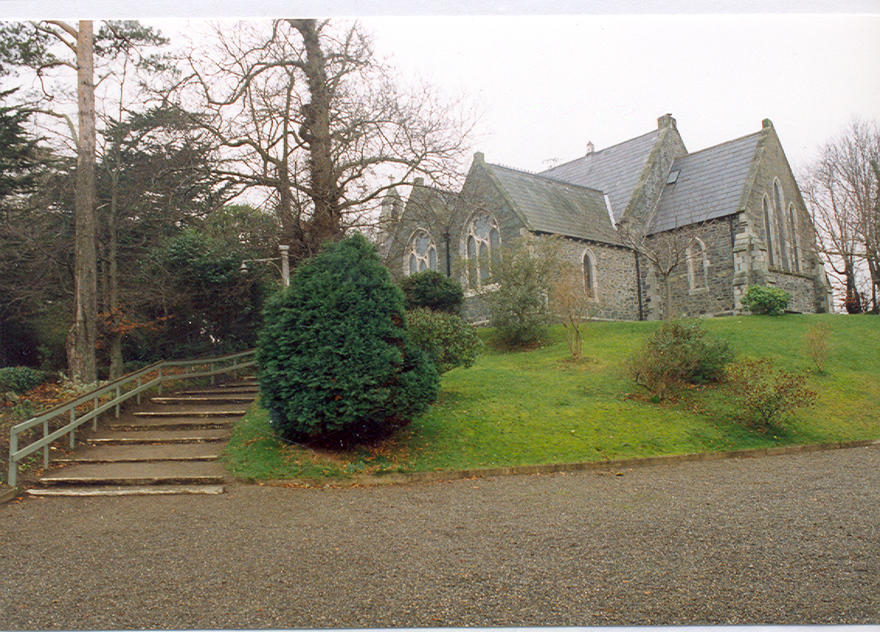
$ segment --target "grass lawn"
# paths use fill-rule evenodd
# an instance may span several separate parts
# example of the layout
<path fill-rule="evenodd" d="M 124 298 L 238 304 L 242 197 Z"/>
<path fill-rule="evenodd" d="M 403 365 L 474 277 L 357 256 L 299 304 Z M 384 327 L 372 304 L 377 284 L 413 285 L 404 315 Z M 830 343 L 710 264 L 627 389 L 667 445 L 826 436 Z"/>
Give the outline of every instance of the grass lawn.
<path fill-rule="evenodd" d="M 815 407 L 798 409 L 787 417 L 784 430 L 774 433 L 757 431 L 738 421 L 736 404 L 723 386 L 690 389 L 674 400 L 654 405 L 627 374 L 626 361 L 659 324 L 655 322 L 600 322 L 588 324 L 584 349 L 586 361 L 571 362 L 561 327 L 553 327 L 548 345 L 531 351 L 503 352 L 487 348 L 471 369 L 455 369 L 443 376 L 440 397 L 429 411 L 395 436 L 375 446 L 344 452 L 315 451 L 301 446 L 286 445 L 272 436 L 266 412 L 255 406 L 235 430 L 225 458 L 232 472 L 241 478 L 264 479 L 347 477 L 354 473 L 409 472 L 549 463 L 560 463 L 764 447 L 782 445 L 880 438 L 880 318 L 869 316 L 819 315 L 787 315 L 779 317 L 746 316 L 702 320 L 705 328 L 729 340 L 739 357 L 768 357 L 787 369 L 809 372 L 808 386 L 819 393 Z M 830 351 L 825 373 L 819 374 L 812 366 L 805 339 L 810 326 L 823 322 L 830 330 Z"/>

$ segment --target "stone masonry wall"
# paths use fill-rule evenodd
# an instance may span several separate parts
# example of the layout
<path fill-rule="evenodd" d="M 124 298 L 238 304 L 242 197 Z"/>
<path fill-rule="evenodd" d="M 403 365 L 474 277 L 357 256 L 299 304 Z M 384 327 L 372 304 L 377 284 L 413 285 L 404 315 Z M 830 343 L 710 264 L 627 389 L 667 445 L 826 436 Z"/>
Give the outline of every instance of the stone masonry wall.
<path fill-rule="evenodd" d="M 744 206 L 746 218 L 751 231 L 761 241 L 762 259 L 755 267 L 754 283 L 776 285 L 792 294 L 791 308 L 810 313 L 825 310 L 826 290 L 824 286 L 824 271 L 816 250 L 813 226 L 783 150 L 771 122 L 764 120 L 763 136 L 758 145 L 759 164 L 752 187 Z M 772 254 L 769 250 L 764 214 L 764 202 L 766 198 L 769 212 Z M 782 199 L 781 209 L 777 209 L 773 183 L 778 183 Z"/>
<path fill-rule="evenodd" d="M 672 301 L 672 312 L 675 317 L 692 317 L 728 314 L 733 312 L 733 277 L 734 271 L 732 249 L 731 218 L 720 218 L 707 223 L 699 228 L 697 235 L 705 246 L 707 265 L 704 274 L 701 259 L 693 261 L 694 283 L 691 288 L 687 262 L 683 260 L 670 274 Z M 663 285 L 649 261 L 642 257 L 640 264 L 644 286 L 646 313 L 649 319 L 662 319 L 665 296 Z"/>

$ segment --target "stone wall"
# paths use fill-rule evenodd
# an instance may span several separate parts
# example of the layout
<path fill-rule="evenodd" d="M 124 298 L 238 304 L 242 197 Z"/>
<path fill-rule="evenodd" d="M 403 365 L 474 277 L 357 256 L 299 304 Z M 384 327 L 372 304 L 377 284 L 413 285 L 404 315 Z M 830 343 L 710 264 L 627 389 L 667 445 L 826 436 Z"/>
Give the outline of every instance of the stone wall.
<path fill-rule="evenodd" d="M 618 320 L 638 320 L 639 316 L 634 254 L 631 249 L 565 238 L 562 243 L 563 255 L 579 272 L 583 277 L 583 260 L 585 253 L 589 253 L 594 264 L 595 310 L 592 315 L 596 318 Z"/>
<path fill-rule="evenodd" d="M 792 297 L 787 308 L 788 310 L 803 313 L 813 313 L 817 311 L 814 298 L 815 288 L 813 278 L 807 275 L 785 272 L 770 272 L 768 274 L 768 285 L 772 285 L 789 293 Z"/>
<path fill-rule="evenodd" d="M 734 272 L 733 259 L 733 232 L 735 228 L 735 217 L 715 219 L 698 227 L 695 233 L 705 246 L 706 267 L 704 271 L 701 257 L 693 261 L 693 276 L 689 273 L 687 260 L 683 260 L 670 274 L 672 302 L 672 313 L 674 317 L 692 317 L 729 314 L 734 310 L 733 281 Z M 665 297 L 665 288 L 656 270 L 645 257 L 640 257 L 640 266 L 642 274 L 643 292 L 646 316 L 650 319 L 663 319 Z M 648 246 L 656 248 L 660 237 L 649 238 Z M 690 237 L 683 237 L 684 242 Z"/>

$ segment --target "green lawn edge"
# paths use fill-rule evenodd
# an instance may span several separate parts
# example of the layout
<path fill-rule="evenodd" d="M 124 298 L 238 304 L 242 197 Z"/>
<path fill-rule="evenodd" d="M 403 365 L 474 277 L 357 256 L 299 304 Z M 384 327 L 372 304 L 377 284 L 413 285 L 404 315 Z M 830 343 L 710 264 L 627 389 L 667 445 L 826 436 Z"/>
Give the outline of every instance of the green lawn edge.
<path fill-rule="evenodd" d="M 723 387 L 688 389 L 675 403 L 651 404 L 627 375 L 626 361 L 658 325 L 653 322 L 596 322 L 586 325 L 585 362 L 571 362 L 560 327 L 551 328 L 548 344 L 530 351 L 503 352 L 487 348 L 472 368 L 453 370 L 443 376 L 440 397 L 431 409 L 393 437 L 376 445 L 343 452 L 321 451 L 282 442 L 273 435 L 266 411 L 255 404 L 235 427 L 223 458 L 232 476 L 245 480 L 346 480 L 366 475 L 401 474 L 612 461 L 624 459 L 731 452 L 744 450 L 880 439 L 880 318 L 868 316 L 818 315 L 788 315 L 776 317 L 728 317 L 701 320 L 706 329 L 729 340 L 739 357 L 768 357 L 787 369 L 807 372 L 809 386 L 819 394 L 816 405 L 789 414 L 782 432 L 764 432 L 747 427 L 738 420 L 734 403 Z M 830 354 L 824 374 L 815 370 L 807 352 L 806 332 L 817 323 L 829 329 Z"/>

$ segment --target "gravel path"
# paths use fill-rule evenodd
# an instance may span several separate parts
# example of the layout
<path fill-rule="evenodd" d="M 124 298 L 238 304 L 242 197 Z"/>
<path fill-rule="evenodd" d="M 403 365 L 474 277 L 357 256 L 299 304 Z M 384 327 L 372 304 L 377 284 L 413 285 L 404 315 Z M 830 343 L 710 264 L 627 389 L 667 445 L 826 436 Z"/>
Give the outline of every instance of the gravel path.
<path fill-rule="evenodd" d="M 65 498 L 33 499 L 0 507 L 0 629 L 214 628 L 674 624 L 880 623 L 880 449 L 873 447 L 764 458 L 685 463 L 614 472 L 514 477 L 364 489 L 290 489 L 239 485 L 218 497 Z"/>

